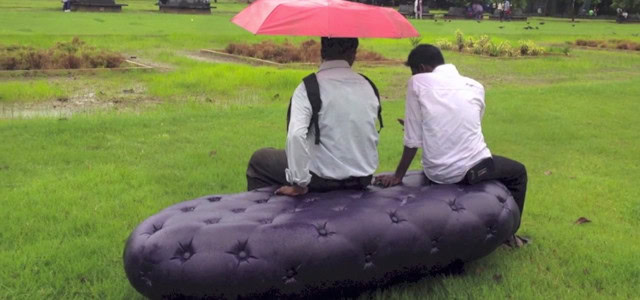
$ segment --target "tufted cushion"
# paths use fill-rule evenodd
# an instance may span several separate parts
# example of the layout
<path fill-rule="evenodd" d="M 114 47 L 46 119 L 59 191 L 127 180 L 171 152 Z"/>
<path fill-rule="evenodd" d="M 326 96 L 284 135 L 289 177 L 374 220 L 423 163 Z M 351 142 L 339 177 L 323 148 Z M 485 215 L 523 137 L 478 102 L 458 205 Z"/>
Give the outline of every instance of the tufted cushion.
<path fill-rule="evenodd" d="M 141 223 L 129 237 L 124 253 L 125 271 L 132 285 L 142 294 L 151 298 L 190 296 L 201 298 L 281 297 L 340 296 L 426 273 L 455 261 L 470 261 L 489 254 L 517 229 L 520 221 L 518 208 L 508 191 L 502 184 L 492 181 L 471 186 L 453 185 L 425 185 L 424 176 L 418 172 L 412 172 L 404 180 L 404 185 L 383 189 L 373 187 L 365 191 L 349 190 L 310 194 L 297 198 L 273 195 L 274 187 L 239 194 L 207 196 L 173 205 Z"/>

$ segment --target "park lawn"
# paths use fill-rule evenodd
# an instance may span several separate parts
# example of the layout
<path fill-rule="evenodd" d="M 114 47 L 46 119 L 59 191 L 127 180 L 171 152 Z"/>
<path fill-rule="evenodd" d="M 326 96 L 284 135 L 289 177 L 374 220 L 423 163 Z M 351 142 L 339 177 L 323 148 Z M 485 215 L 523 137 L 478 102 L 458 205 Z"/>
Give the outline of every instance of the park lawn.
<path fill-rule="evenodd" d="M 57 1 L 33 0 L 1 0 L 0 5 L 0 44 L 23 44 L 42 48 L 77 36 L 95 46 L 123 52 L 168 68 L 152 72 L 98 72 L 92 74 L 21 77 L 0 77 L 0 107 L 20 110 L 23 105 L 94 94 L 97 102 L 158 103 L 142 109 L 108 109 L 85 113 L 35 118 L 0 118 L 0 269 L 0 299 L 82 299 L 91 298 L 122 299 L 141 298 L 129 284 L 123 271 L 121 254 L 127 237 L 139 222 L 171 204 L 208 194 L 241 192 L 245 187 L 244 172 L 248 158 L 256 148 L 283 147 L 286 104 L 293 89 L 312 68 L 279 68 L 200 62 L 183 55 L 204 48 L 221 49 L 230 41 L 286 40 L 282 37 L 254 37 L 228 22 L 243 4 L 221 2 L 211 16 L 158 14 L 152 1 L 117 1 L 130 4 L 121 14 L 59 13 Z M 497 59 L 445 52 L 445 57 L 466 74 L 481 81 L 487 88 L 487 110 L 483 124 L 486 139 L 493 152 L 522 161 L 528 168 L 530 181 L 527 204 L 520 233 L 532 238 L 533 244 L 518 250 L 499 249 L 487 257 L 468 264 L 464 276 L 429 278 L 362 295 L 379 299 L 458 298 L 570 298 L 638 298 L 636 288 L 640 283 L 640 188 L 637 184 L 640 172 L 640 54 L 634 52 L 574 50 L 567 56 L 556 55 L 537 58 Z M 607 39 L 614 37 L 638 41 L 640 26 L 584 21 L 573 26 L 565 20 L 533 19 L 541 29 L 524 31 L 525 23 L 413 21 L 427 43 L 452 36 L 456 28 L 472 35 L 488 34 L 498 40 L 519 41 L 527 38 L 546 45 L 560 44 L 580 38 Z M 380 140 L 380 172 L 393 170 L 402 150 L 402 130 L 394 120 L 404 114 L 403 97 L 409 70 L 401 66 L 376 67 L 356 64 L 356 68 L 377 82 L 383 96 L 386 125 Z M 361 45 L 394 59 L 403 60 L 411 48 L 409 41 L 366 39 Z M 579 216 L 589 218 L 593 222 L 575 226 Z M 134 88 L 134 96 L 122 93 Z"/>

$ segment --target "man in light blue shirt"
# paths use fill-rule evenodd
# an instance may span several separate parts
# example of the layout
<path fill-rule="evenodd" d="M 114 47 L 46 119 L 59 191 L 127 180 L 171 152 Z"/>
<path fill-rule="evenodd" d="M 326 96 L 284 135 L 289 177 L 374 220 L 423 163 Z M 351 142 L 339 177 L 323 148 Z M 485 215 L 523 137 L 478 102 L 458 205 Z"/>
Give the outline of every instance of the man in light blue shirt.
<path fill-rule="evenodd" d="M 310 190 L 321 191 L 350 188 L 363 188 L 370 184 L 372 176 L 378 165 L 378 155 L 377 151 L 378 135 L 376 123 L 380 103 L 373 86 L 366 78 L 352 70 L 350 66 L 354 63 L 359 40 L 352 38 L 322 38 L 322 47 L 321 54 L 323 61 L 316 75 L 321 101 L 321 107 L 317 115 L 317 127 L 312 126 L 313 109 L 309 97 L 306 84 L 302 83 L 296 88 L 291 101 L 286 150 L 267 148 L 256 151 L 250 160 L 247 172 L 248 190 L 275 185 L 281 185 L 276 193 L 294 196 L 305 194 Z"/>

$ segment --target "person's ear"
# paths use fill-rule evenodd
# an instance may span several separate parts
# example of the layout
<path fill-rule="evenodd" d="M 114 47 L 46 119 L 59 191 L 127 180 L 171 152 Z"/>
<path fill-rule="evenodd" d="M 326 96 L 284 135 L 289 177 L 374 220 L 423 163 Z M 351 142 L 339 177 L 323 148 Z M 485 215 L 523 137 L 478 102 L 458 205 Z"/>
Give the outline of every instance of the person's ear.
<path fill-rule="evenodd" d="M 346 55 L 346 57 L 345 57 L 350 66 L 352 66 L 356 59 L 357 51 L 355 50 Z"/>

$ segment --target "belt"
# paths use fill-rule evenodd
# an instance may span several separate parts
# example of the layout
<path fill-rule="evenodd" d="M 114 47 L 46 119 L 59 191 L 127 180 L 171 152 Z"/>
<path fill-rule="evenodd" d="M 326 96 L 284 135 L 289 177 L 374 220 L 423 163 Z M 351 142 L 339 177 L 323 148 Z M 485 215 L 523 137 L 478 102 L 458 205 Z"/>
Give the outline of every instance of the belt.
<path fill-rule="evenodd" d="M 366 176 L 362 177 L 351 177 L 344 179 L 339 180 L 333 179 L 329 179 L 323 178 L 311 172 L 312 178 L 308 188 L 312 191 L 323 192 L 334 190 L 349 189 L 363 189 L 370 185 L 373 178 L 373 175 Z"/>

